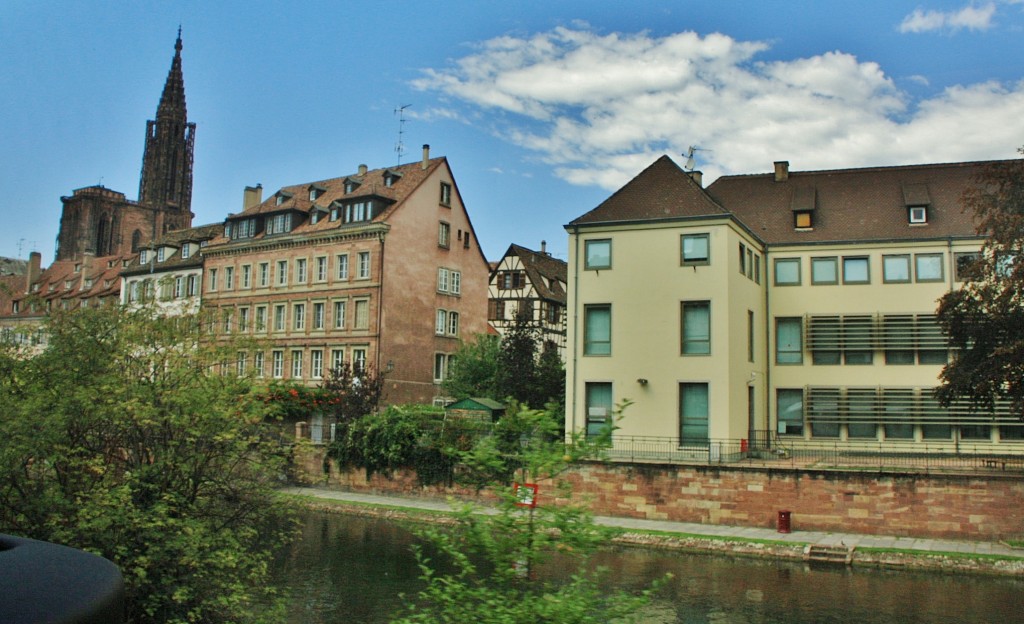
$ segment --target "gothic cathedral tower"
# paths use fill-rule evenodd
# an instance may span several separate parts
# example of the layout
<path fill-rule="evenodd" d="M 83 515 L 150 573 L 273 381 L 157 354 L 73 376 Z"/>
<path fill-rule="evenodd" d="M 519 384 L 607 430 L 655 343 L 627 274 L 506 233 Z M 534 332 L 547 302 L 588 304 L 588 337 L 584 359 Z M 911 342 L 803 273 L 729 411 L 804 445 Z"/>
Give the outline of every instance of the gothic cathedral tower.
<path fill-rule="evenodd" d="M 191 212 L 192 176 L 195 124 L 187 121 L 186 106 L 181 61 L 182 42 L 180 28 L 175 45 L 175 53 L 159 104 L 155 120 L 148 121 L 139 191 L 139 202 L 162 212 L 163 224 L 158 223 L 153 235 L 157 236 L 168 230 L 189 227 L 193 216 Z"/>
<path fill-rule="evenodd" d="M 62 197 L 63 209 L 57 243 L 56 260 L 80 259 L 87 255 L 94 256 L 128 255 L 169 230 L 189 228 L 193 217 L 191 210 L 192 177 L 195 125 L 187 120 L 181 58 L 182 42 L 179 28 L 175 52 L 157 111 L 156 120 L 147 121 L 147 126 L 138 202 L 127 201 L 124 194 L 101 186 L 94 186 L 76 189 L 71 197 Z"/>

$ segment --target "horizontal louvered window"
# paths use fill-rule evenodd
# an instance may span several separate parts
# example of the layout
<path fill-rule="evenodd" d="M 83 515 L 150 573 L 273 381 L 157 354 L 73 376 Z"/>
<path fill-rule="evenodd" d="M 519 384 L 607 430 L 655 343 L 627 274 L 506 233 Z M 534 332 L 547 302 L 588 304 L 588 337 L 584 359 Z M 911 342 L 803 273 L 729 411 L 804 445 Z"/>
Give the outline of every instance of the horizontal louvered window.
<path fill-rule="evenodd" d="M 1011 412 L 1009 402 L 998 402 L 993 413 L 983 410 L 973 409 L 967 402 L 956 403 L 944 409 L 934 397 L 932 388 L 840 387 L 808 387 L 805 392 L 805 413 L 813 428 L 814 423 L 829 424 L 893 424 L 918 423 L 930 425 L 985 424 L 1002 424 L 1019 425 L 1019 417 Z"/>

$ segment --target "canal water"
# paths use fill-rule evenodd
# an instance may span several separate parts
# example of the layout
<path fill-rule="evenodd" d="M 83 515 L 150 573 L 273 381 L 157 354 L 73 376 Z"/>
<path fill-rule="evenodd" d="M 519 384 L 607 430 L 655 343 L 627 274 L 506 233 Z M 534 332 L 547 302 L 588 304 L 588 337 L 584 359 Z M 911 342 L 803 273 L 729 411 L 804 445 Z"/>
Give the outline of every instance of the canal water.
<path fill-rule="evenodd" d="M 811 566 L 799 563 L 693 554 L 631 548 L 617 548 L 599 556 L 598 563 L 610 569 L 609 583 L 622 588 L 638 588 L 670 572 L 672 576 L 647 619 L 652 623 L 719 624 L 812 624 L 854 622 L 860 624 L 997 624 L 1024 621 L 1024 580 L 918 572 Z M 413 595 L 422 585 L 411 546 L 420 542 L 406 526 L 387 521 L 311 511 L 304 513 L 300 539 L 278 557 L 274 567 L 274 580 L 289 596 L 289 624 L 367 623 L 386 623 L 400 605 L 399 594 Z"/>

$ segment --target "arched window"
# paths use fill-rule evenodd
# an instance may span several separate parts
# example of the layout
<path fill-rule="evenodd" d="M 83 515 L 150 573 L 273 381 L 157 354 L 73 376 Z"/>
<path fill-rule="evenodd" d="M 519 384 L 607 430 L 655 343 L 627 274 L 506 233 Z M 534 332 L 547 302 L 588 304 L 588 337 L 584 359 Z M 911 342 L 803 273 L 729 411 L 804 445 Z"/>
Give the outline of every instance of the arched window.
<path fill-rule="evenodd" d="M 141 244 L 141 233 L 139 230 L 135 230 L 132 235 L 131 242 L 131 249 L 132 253 L 137 253 Z"/>
<path fill-rule="evenodd" d="M 97 256 L 103 256 L 110 255 L 111 251 L 110 216 L 104 214 L 99 218 L 96 231 L 96 241 L 95 248 Z"/>

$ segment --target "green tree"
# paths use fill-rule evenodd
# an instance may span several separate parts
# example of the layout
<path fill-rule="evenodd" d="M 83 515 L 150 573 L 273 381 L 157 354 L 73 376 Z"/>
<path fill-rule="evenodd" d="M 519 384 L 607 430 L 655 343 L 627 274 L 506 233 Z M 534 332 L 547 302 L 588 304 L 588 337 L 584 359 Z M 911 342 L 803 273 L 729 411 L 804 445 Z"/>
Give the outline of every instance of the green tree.
<path fill-rule="evenodd" d="M 494 335 L 478 334 L 473 341 L 462 344 L 455 354 L 450 365 L 447 377 L 443 385 L 446 394 L 457 399 L 472 397 L 500 398 L 496 380 L 498 367 L 498 357 L 501 347 L 500 337 Z"/>
<path fill-rule="evenodd" d="M 360 371 L 351 366 L 347 361 L 339 366 L 331 369 L 321 384 L 320 394 L 328 413 L 340 423 L 348 423 L 376 411 L 384 393 L 385 377 L 372 368 L 368 367 Z"/>
<path fill-rule="evenodd" d="M 483 439 L 462 457 L 463 466 L 500 475 L 518 475 L 521 483 L 550 483 L 549 490 L 540 492 L 537 507 L 523 507 L 519 491 L 501 478 L 493 484 L 500 501 L 494 514 L 482 514 L 470 506 L 459 509 L 455 528 L 431 528 L 421 531 L 440 554 L 432 559 L 417 551 L 422 579 L 427 586 L 414 597 L 406 597 L 402 615 L 393 621 L 399 624 L 456 623 L 502 624 L 537 623 L 574 624 L 641 621 L 656 585 L 637 596 L 600 587 L 601 571 L 589 564 L 590 558 L 610 537 L 609 531 L 596 525 L 583 506 L 547 504 L 553 498 L 568 499 L 572 492 L 559 478 L 576 459 L 598 456 L 608 442 L 611 428 L 596 440 L 576 439 L 567 444 L 559 433 L 553 413 L 519 408 L 508 420 L 514 421 L 515 443 L 507 447 L 492 437 Z M 568 582 L 545 581 L 536 568 L 557 558 L 557 567 L 574 571 Z M 441 572 L 437 559 L 445 559 L 451 572 Z"/>
<path fill-rule="evenodd" d="M 233 368 L 239 345 L 217 346 L 204 335 L 198 317 L 160 318 L 149 313 L 110 307 L 55 314 L 46 324 L 48 345 L 32 358 L 7 351 L 0 355 L 0 506 L 0 531 L 73 546 L 105 556 L 119 566 L 127 584 L 127 622 L 229 622 L 278 620 L 282 614 L 266 582 L 271 550 L 291 538 L 290 510 L 273 489 L 286 469 L 287 458 L 265 421 L 267 406 L 252 390 L 249 380 L 221 372 Z"/>
<path fill-rule="evenodd" d="M 970 278 L 959 288 L 941 297 L 937 313 L 939 322 L 948 336 L 955 356 L 943 369 L 937 396 L 944 406 L 963 399 L 979 409 L 992 410 L 998 400 L 1009 400 L 1017 414 L 1024 412 L 1024 261 L 1024 178 L 1024 159 L 991 163 L 976 179 L 976 184 L 963 194 L 963 207 L 976 215 L 979 233 L 986 234 L 987 238 L 977 259 L 957 269 Z"/>

